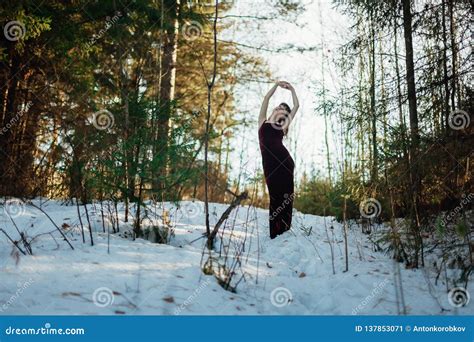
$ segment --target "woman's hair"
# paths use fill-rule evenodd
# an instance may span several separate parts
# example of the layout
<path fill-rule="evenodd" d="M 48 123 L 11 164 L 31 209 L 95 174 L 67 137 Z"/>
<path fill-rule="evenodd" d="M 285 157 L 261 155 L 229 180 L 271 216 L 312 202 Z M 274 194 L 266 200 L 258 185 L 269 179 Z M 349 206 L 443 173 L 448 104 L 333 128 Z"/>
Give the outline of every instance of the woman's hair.
<path fill-rule="evenodd" d="M 283 102 L 278 106 L 280 106 L 284 107 L 284 108 L 289 114 L 291 111 L 291 109 L 287 103 Z"/>
<path fill-rule="evenodd" d="M 283 102 L 278 105 L 282 107 L 287 111 L 288 115 L 291 113 L 291 109 L 287 103 Z M 285 137 L 288 133 L 288 127 L 287 127 L 283 130 L 284 135 Z"/>

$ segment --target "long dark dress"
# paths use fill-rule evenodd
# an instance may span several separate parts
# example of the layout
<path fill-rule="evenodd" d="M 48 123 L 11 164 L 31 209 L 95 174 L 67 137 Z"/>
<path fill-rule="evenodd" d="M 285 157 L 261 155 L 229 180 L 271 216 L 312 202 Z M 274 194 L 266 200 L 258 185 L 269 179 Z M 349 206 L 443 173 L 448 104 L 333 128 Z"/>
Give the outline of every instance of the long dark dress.
<path fill-rule="evenodd" d="M 291 225 L 294 194 L 294 162 L 288 151 L 282 143 L 284 133 L 280 126 L 275 123 L 270 123 L 265 121 L 258 130 L 260 148 L 262 156 L 263 166 L 265 178 L 270 197 L 270 206 L 269 210 L 270 216 L 270 236 L 272 239 L 290 229 Z"/>

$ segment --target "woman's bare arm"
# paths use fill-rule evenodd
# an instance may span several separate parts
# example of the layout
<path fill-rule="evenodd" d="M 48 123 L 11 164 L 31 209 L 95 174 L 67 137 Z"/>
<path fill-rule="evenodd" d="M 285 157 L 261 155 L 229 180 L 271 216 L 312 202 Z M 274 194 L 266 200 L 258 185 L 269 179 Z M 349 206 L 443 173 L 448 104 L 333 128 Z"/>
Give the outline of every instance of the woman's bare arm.
<path fill-rule="evenodd" d="M 275 92 L 278 86 L 279 86 L 279 82 L 278 82 L 274 84 L 274 85 L 265 96 L 261 106 L 258 123 L 259 123 L 259 127 L 261 126 L 266 119 L 266 116 L 268 108 L 269 101 L 271 97 Z"/>
<path fill-rule="evenodd" d="M 296 92 L 292 85 L 288 83 L 288 88 L 291 92 L 292 93 L 293 107 L 290 114 L 291 120 L 293 120 L 299 108 L 299 102 L 297 97 Z"/>

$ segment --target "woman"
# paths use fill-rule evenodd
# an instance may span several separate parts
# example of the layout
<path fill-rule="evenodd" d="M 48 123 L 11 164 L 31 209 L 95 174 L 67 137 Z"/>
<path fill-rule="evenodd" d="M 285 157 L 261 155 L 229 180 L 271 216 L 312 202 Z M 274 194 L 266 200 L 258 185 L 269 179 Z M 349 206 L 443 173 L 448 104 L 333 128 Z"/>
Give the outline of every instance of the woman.
<path fill-rule="evenodd" d="M 294 89 L 288 82 L 278 81 L 270 90 L 266 95 L 262 104 L 259 117 L 259 127 L 258 134 L 265 178 L 270 197 L 270 238 L 272 239 L 290 229 L 291 225 L 294 194 L 294 162 L 289 153 L 282 143 L 283 136 L 287 134 L 288 128 L 296 113 L 299 107 L 299 103 Z M 282 103 L 273 109 L 272 113 L 268 119 L 266 118 L 269 100 L 274 93 L 278 86 L 291 91 L 294 106 L 291 110 L 287 103 Z"/>

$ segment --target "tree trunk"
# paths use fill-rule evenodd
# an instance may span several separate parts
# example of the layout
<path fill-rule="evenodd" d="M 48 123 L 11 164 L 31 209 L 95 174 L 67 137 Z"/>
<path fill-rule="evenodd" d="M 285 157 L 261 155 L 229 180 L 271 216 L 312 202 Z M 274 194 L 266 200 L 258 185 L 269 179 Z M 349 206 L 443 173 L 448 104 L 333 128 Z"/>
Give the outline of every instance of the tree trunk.
<path fill-rule="evenodd" d="M 178 18 L 179 12 L 180 0 L 175 1 L 163 1 L 164 11 L 168 15 L 166 20 L 170 23 L 165 31 L 163 42 L 160 71 L 160 88 L 158 121 L 157 138 L 157 153 L 162 155 L 161 164 L 157 170 L 157 174 L 154 178 L 153 185 L 154 191 L 161 191 L 164 186 L 158 177 L 164 178 L 167 174 L 168 160 L 168 154 L 171 106 L 175 96 L 176 63 L 177 61 L 179 24 Z"/>
<path fill-rule="evenodd" d="M 322 88 L 322 94 L 323 112 L 325 128 L 325 134 L 324 132 L 325 139 L 326 153 L 327 167 L 329 184 L 332 185 L 332 173 L 330 153 L 329 145 L 328 128 L 328 117 L 329 113 L 327 111 L 326 95 L 325 80 L 325 69 L 324 71 L 325 63 L 325 41 L 324 37 L 323 30 L 321 30 L 321 72 L 322 82 L 321 80 Z M 323 27 L 322 12 L 321 14 L 322 9 L 319 7 L 319 19 L 321 27 Z"/>
<path fill-rule="evenodd" d="M 447 54 L 448 46 L 447 39 L 446 16 L 446 11 L 445 0 L 442 0 L 442 29 L 443 51 L 443 70 L 444 76 L 443 74 L 444 80 L 443 79 L 444 87 L 444 128 L 446 133 L 450 132 L 449 127 L 449 123 L 450 105 L 449 103 L 450 99 L 449 76 L 448 78 Z"/>
<path fill-rule="evenodd" d="M 406 76 L 408 92 L 410 131 L 411 142 L 410 147 L 410 154 L 409 158 L 410 162 L 411 194 L 412 203 L 411 204 L 411 214 L 413 234 L 416 241 L 415 254 L 413 262 L 414 267 L 418 267 L 419 252 L 421 249 L 421 244 L 420 225 L 418 213 L 418 205 L 420 194 L 421 180 L 419 172 L 420 170 L 417 166 L 418 151 L 419 145 L 419 134 L 415 78 L 413 52 L 412 33 L 412 17 L 410 0 L 403 0 L 403 22 L 406 57 Z"/>
<path fill-rule="evenodd" d="M 13 154 L 14 136 L 13 131 L 18 126 L 13 126 L 8 129 L 2 130 L 0 136 L 0 174 L 2 177 L 2 181 L 0 184 L 0 196 L 11 195 L 15 196 L 18 195 L 15 190 L 14 182 L 15 172 L 15 162 Z M 20 59 L 18 56 L 14 56 L 14 49 L 12 46 L 10 56 L 11 64 L 8 76 L 8 81 L 6 86 L 7 92 L 5 102 L 5 110 L 3 114 L 3 123 L 1 127 L 2 128 L 14 121 L 16 113 L 15 107 L 18 83 L 20 78 Z"/>
<path fill-rule="evenodd" d="M 375 33 L 373 19 L 373 9 L 371 9 L 370 20 L 371 33 L 370 60 L 370 112 L 371 116 L 372 152 L 371 182 L 373 183 L 377 181 L 378 167 L 377 139 L 376 111 L 375 104 L 376 106 L 375 81 Z"/>
<path fill-rule="evenodd" d="M 456 110 L 456 94 L 457 96 L 457 105 L 459 106 L 461 101 L 460 98 L 460 88 L 458 85 L 457 65 L 458 57 L 458 52 L 456 42 L 456 34 L 454 14 L 454 1 L 448 1 L 448 8 L 450 19 L 450 36 L 452 56 L 452 80 L 451 78 L 452 83 L 451 102 L 452 110 Z"/>
<path fill-rule="evenodd" d="M 397 27 L 398 25 L 397 20 L 398 14 L 394 12 L 394 45 L 395 67 L 397 82 L 397 93 L 398 113 L 401 126 L 402 152 L 403 150 L 402 157 L 403 159 L 408 172 L 409 172 L 410 168 L 410 164 L 408 146 L 408 138 L 406 132 L 406 126 L 407 128 L 405 117 L 403 110 L 401 79 L 399 63 L 398 48 L 398 39 L 397 41 L 398 33 Z M 404 200 L 407 204 L 411 202 L 411 196 L 407 195 L 407 192 L 403 192 Z"/>

